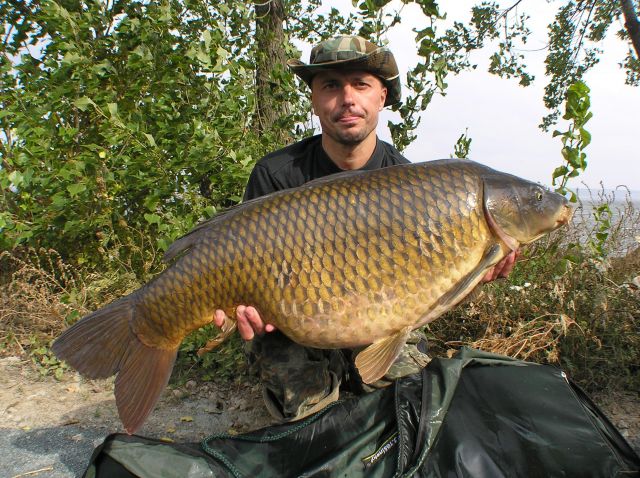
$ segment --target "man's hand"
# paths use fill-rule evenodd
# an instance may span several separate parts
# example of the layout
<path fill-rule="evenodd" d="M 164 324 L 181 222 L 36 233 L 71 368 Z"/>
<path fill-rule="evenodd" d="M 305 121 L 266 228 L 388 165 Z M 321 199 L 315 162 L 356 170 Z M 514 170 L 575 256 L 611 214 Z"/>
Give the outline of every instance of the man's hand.
<path fill-rule="evenodd" d="M 275 330 L 275 326 L 268 324 L 264 324 L 257 310 L 251 306 L 239 305 L 236 309 L 236 318 L 238 331 L 244 340 L 252 340 L 255 335 L 261 335 L 266 332 L 271 332 Z M 224 311 L 220 310 L 216 310 L 214 317 L 214 322 L 216 326 L 221 327 L 226 319 L 226 315 Z"/>
<path fill-rule="evenodd" d="M 498 278 L 506 278 L 514 267 L 516 260 L 520 254 L 520 249 L 513 251 L 506 256 L 491 269 L 486 273 L 482 280 L 483 283 L 492 281 Z"/>

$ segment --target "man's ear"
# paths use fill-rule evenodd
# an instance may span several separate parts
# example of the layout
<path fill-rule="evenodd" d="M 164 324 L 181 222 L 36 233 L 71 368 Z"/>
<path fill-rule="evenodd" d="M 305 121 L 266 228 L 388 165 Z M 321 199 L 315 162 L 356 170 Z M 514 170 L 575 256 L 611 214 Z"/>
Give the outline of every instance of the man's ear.
<path fill-rule="evenodd" d="M 388 91 L 386 87 L 383 87 L 381 91 L 381 101 L 379 109 L 381 111 L 384 107 L 385 101 L 386 103 L 387 91 Z"/>

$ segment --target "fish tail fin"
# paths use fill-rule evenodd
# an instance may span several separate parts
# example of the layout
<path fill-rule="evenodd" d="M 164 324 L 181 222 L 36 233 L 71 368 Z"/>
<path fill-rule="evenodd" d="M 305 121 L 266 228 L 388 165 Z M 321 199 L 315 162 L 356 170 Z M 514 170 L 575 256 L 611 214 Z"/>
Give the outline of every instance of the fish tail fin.
<path fill-rule="evenodd" d="M 142 424 L 158 400 L 169 379 L 177 353 L 177 349 L 169 350 L 150 347 L 142 343 L 131 330 L 130 323 L 135 313 L 135 293 L 118 300 L 90 314 L 65 331 L 53 344 L 52 349 L 58 358 L 65 361 L 84 376 L 92 379 L 108 377 L 118 373 L 115 383 L 116 403 L 121 420 L 128 434 L 134 433 Z"/>
<path fill-rule="evenodd" d="M 129 324 L 134 314 L 134 295 L 129 295 L 114 302 L 88 315 L 63 332 L 53 343 L 52 350 L 58 358 L 65 361 L 84 376 L 92 379 L 109 377 L 118 372 L 125 357 L 132 335 Z"/>

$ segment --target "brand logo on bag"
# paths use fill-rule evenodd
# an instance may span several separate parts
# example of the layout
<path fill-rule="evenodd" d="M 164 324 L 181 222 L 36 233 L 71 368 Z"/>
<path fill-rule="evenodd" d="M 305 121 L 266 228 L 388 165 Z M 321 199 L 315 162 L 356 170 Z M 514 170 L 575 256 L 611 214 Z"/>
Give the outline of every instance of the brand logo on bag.
<path fill-rule="evenodd" d="M 372 466 L 376 463 L 388 452 L 398 443 L 398 432 L 394 432 L 389 438 L 387 438 L 384 442 L 374 453 L 363 458 L 362 459 L 363 464 L 364 462 L 365 469 Z"/>

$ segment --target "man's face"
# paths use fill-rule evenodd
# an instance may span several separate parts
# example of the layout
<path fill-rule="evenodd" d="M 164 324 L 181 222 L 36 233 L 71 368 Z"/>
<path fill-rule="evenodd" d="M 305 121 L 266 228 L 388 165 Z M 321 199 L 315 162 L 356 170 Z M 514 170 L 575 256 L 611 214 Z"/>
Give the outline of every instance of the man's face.
<path fill-rule="evenodd" d="M 336 71 L 321 72 L 315 75 L 312 82 L 312 103 L 314 113 L 319 117 L 323 133 L 329 136 L 333 140 L 344 145 L 354 145 L 360 143 L 374 131 L 377 125 L 379 112 L 384 107 L 387 91 L 380 79 L 369 73 L 361 71 Z"/>

